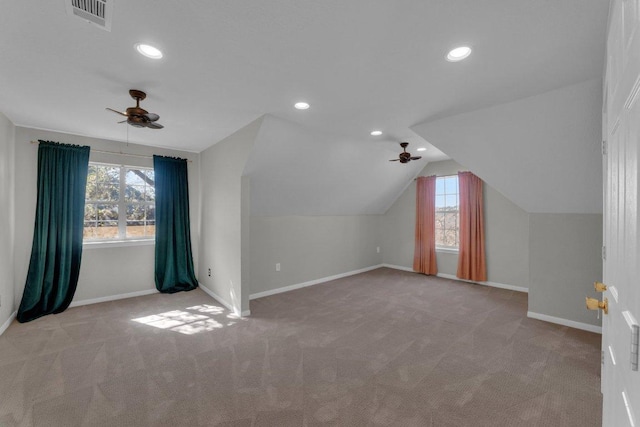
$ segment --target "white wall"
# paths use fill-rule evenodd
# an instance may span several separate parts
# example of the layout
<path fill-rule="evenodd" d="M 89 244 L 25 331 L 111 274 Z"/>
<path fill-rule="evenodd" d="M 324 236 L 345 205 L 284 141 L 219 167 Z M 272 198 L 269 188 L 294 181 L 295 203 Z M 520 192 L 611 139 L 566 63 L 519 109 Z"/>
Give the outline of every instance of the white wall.
<path fill-rule="evenodd" d="M 594 79 L 520 100 L 417 125 L 411 129 L 468 168 L 524 210 L 529 215 L 529 311 L 539 314 L 598 326 L 600 321 L 584 309 L 584 296 L 591 292 L 593 281 L 602 279 L 602 263 L 600 256 L 602 241 L 602 177 L 601 134 L 602 87 L 601 79 Z M 494 235 L 487 230 L 487 241 Z"/>
<path fill-rule="evenodd" d="M 3 166 L 15 155 L 15 180 L 21 190 L 12 195 L 14 186 L 1 183 L 2 201 L 10 205 L 13 197 L 15 219 L 2 217 L 0 225 L 15 223 L 14 266 L 1 273 L 0 280 L 14 276 L 13 308 L 19 304 L 27 271 L 32 239 L 36 192 L 37 145 L 28 142 L 39 139 L 92 146 L 97 149 L 135 153 L 172 155 L 193 159 L 189 166 L 191 220 L 194 261 L 199 282 L 240 313 L 249 310 L 249 295 L 383 263 L 412 267 L 415 208 L 415 183 L 410 184 L 385 215 L 315 216 L 308 212 L 282 212 L 275 216 L 249 215 L 255 200 L 265 200 L 270 193 L 286 200 L 279 187 L 254 185 L 260 178 L 258 169 L 245 168 L 261 133 L 262 117 L 199 155 L 18 127 L 12 139 L 13 125 L 0 116 L 0 138 L 10 142 L 0 150 Z M 505 193 L 536 213 L 549 208 L 552 212 L 599 211 L 601 204 L 599 129 L 599 81 L 590 81 L 515 102 L 416 126 L 418 132 L 438 136 L 433 142 L 449 154 L 460 153 L 460 161 L 481 177 L 487 176 L 503 190 L 497 192 L 485 178 L 488 281 L 529 288 L 532 297 L 530 311 L 596 324 L 596 320 L 584 317 L 573 304 L 582 297 L 586 271 L 592 281 L 600 278 L 592 254 L 600 248 L 601 230 L 595 226 L 599 215 L 567 228 L 573 216 L 529 218 L 529 214 L 504 197 Z M 153 246 L 85 250 L 75 301 L 154 289 L 153 272 Z M 578 248 L 569 257 L 560 252 L 551 260 L 543 250 L 555 235 L 548 230 L 557 230 L 564 249 Z M 151 159 L 93 154 L 91 160 L 151 166 Z M 453 161 L 428 164 L 421 174 L 453 173 L 462 167 Z M 456 255 L 438 254 L 439 272 L 455 275 Z M 6 315 L 5 293 L 11 300 L 11 292 L 0 287 L 3 305 L 0 309 L 0 321 Z M 339 203 L 340 192 L 330 191 L 325 196 Z M 414 174 L 400 168 L 406 183 Z M 281 272 L 275 273 L 275 262 L 281 262 Z M 299 200 L 289 206 L 308 206 Z M 0 250 L 10 250 L 4 239 Z M 574 192 L 566 190 L 580 180 Z M 10 164 L 2 176 L 12 174 Z M 374 251 L 380 245 L 382 254 Z"/>
<path fill-rule="evenodd" d="M 586 310 L 584 297 L 588 296 L 600 299 L 600 295 L 593 290 L 593 281 L 602 281 L 602 261 L 601 256 L 602 234 L 602 214 L 530 214 L 530 271 L 529 312 L 600 326 L 601 322 L 597 317 L 598 312 Z"/>
<path fill-rule="evenodd" d="M 95 150 L 123 152 L 148 156 L 155 154 L 186 158 L 193 161 L 188 164 L 191 225 L 191 235 L 195 262 L 197 268 L 199 233 L 198 235 L 199 211 L 199 155 L 195 153 L 182 152 L 158 148 L 53 132 L 16 127 L 16 183 L 21 191 L 16 191 L 15 216 L 15 301 L 18 306 L 23 293 L 28 267 L 33 235 L 37 189 L 37 157 L 38 145 L 29 143 L 38 139 L 80 145 L 89 145 L 92 149 L 90 160 L 95 161 L 136 166 L 153 166 L 153 159 L 117 155 L 99 154 Z M 154 273 L 154 244 L 113 248 L 93 247 L 88 249 L 86 244 L 83 252 L 79 280 L 73 303 L 135 292 L 155 290 Z"/>
<path fill-rule="evenodd" d="M 250 255 L 251 263 L 251 294 L 256 294 L 382 264 L 382 255 L 375 250 L 381 243 L 380 223 L 381 215 L 354 215 L 352 216 L 251 216 L 251 229 Z M 281 269 L 278 273 L 275 268 L 276 263 L 280 263 Z"/>
<path fill-rule="evenodd" d="M 529 235 L 528 214 L 490 186 L 484 183 L 484 209 L 486 245 L 486 256 L 488 281 L 501 284 L 525 288 L 529 288 Z M 415 198 L 415 182 L 412 182 L 382 218 L 383 243 L 382 248 L 384 263 L 412 268 L 413 262 L 415 235 L 414 236 L 416 207 Z M 420 176 L 436 175 L 441 176 L 457 174 L 458 171 L 469 170 L 452 160 L 430 163 L 420 172 Z M 438 273 L 456 276 L 458 257 L 457 253 L 437 252 Z"/>
<path fill-rule="evenodd" d="M 592 282 L 602 278 L 602 264 L 600 256 L 602 241 L 602 214 L 545 214 L 525 212 L 486 183 L 484 187 L 485 230 L 488 282 L 528 288 L 529 298 L 528 311 L 547 319 L 556 318 L 597 326 L 601 324 L 595 313 L 585 310 L 584 296 L 598 296 L 593 293 Z M 383 251 L 383 263 L 412 268 L 414 245 L 415 201 L 415 183 L 412 183 L 382 218 Z M 451 160 L 428 164 L 421 172 L 421 176 L 453 174 L 460 170 L 469 170 Z M 453 253 L 437 252 L 438 272 L 456 276 L 458 255 Z"/>
<path fill-rule="evenodd" d="M 243 204 L 251 214 L 248 219 L 243 217 L 242 233 L 243 241 L 243 285 L 250 282 L 250 293 L 256 295 L 381 264 L 382 257 L 375 249 L 380 245 L 379 215 L 420 168 L 419 162 L 401 166 L 387 161 L 400 151 L 397 143 L 375 142 L 363 146 L 361 141 L 354 141 L 267 115 L 263 119 L 244 173 L 248 187 L 243 190 Z M 282 271 L 276 272 L 275 263 L 280 263 Z"/>
<path fill-rule="evenodd" d="M 417 125 L 411 128 L 418 134 L 457 161 L 467 167 L 486 182 L 527 212 L 552 213 L 602 213 L 601 129 L 602 83 L 598 78 L 520 100 Z"/>
<path fill-rule="evenodd" d="M 6 323 L 16 309 L 14 302 L 14 257 L 13 253 L 15 220 L 14 213 L 14 174 L 15 126 L 0 112 L 0 207 L 0 262 L 0 327 Z"/>
<path fill-rule="evenodd" d="M 242 260 L 243 248 L 243 234 L 245 243 L 247 230 L 243 230 L 243 221 L 245 225 L 249 207 L 243 192 L 251 185 L 245 177 L 243 181 L 243 170 L 253 147 L 262 122 L 260 118 L 201 153 L 201 202 L 202 206 L 199 272 L 198 276 L 200 284 L 211 291 L 226 304 L 233 307 L 236 312 L 247 312 L 249 308 L 249 279 L 242 276 L 243 264 L 249 260 Z M 211 269 L 212 277 L 208 277 L 208 269 Z"/>

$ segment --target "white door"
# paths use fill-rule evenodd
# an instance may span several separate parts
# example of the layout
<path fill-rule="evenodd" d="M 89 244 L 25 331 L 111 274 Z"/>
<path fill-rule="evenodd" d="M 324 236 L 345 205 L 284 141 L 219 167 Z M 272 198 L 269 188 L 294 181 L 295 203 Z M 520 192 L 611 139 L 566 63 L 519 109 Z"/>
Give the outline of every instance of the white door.
<path fill-rule="evenodd" d="M 602 383 L 603 399 L 603 423 L 605 427 L 640 426 L 640 373 L 637 366 L 637 350 L 638 330 L 637 321 L 640 317 L 640 220 L 638 214 L 640 123 L 640 0 L 612 0 L 610 6 L 604 91 L 603 130 L 605 143 L 604 176 L 604 238 L 603 269 L 604 283 L 609 286 L 602 296 L 608 300 L 609 312 L 603 318 L 603 337 L 602 341 L 603 359 Z"/>

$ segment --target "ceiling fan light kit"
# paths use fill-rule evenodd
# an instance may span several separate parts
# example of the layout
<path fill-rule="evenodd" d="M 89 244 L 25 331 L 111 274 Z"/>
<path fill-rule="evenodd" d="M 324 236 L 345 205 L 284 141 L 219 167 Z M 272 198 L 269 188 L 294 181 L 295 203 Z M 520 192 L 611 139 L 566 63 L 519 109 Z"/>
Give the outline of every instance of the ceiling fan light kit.
<path fill-rule="evenodd" d="M 146 98 L 146 93 L 142 91 L 134 89 L 130 89 L 129 93 L 132 98 L 136 100 L 136 106 L 127 108 L 125 112 L 123 112 L 107 107 L 106 109 L 126 117 L 126 123 L 134 127 L 144 127 L 152 129 L 162 129 L 164 126 L 156 122 L 161 117 L 155 113 L 151 113 L 140 107 L 140 102 Z"/>

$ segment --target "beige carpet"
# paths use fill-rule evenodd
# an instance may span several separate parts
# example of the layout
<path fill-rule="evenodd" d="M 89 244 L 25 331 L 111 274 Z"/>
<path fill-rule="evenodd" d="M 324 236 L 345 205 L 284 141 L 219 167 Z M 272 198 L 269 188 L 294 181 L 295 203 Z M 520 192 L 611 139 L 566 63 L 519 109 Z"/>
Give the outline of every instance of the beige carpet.
<path fill-rule="evenodd" d="M 236 426 L 597 426 L 601 425 L 600 364 L 600 336 L 527 318 L 527 294 L 457 282 L 384 268 L 316 286 L 251 301 L 252 317 L 239 320 L 201 290 L 170 295 L 153 295 L 75 308 L 25 324 L 13 323 L 0 338 L 0 426 L 157 426 L 186 426 L 209 425 Z"/>

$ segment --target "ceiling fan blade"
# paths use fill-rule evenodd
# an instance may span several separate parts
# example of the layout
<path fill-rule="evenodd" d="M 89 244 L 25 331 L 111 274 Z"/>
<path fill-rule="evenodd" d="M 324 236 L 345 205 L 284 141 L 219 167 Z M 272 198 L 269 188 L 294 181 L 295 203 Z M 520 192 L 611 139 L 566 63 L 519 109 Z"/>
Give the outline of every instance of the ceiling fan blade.
<path fill-rule="evenodd" d="M 117 110 L 116 110 L 108 107 L 105 109 L 113 112 L 114 112 L 123 116 L 128 117 L 128 115 L 127 114 Z"/>
<path fill-rule="evenodd" d="M 388 160 L 391 161 L 400 161 L 400 159 L 390 159 L 392 160 Z"/>
<path fill-rule="evenodd" d="M 160 116 L 154 113 L 147 113 L 143 115 L 150 121 L 153 122 L 157 121 L 160 117 Z"/>
<path fill-rule="evenodd" d="M 148 122 L 144 125 L 147 127 L 153 129 L 160 129 L 164 128 L 164 126 L 158 123 L 154 122 Z"/>
<path fill-rule="evenodd" d="M 418 156 L 414 157 L 410 157 L 410 160 L 417 160 L 422 158 L 421 156 Z"/>

